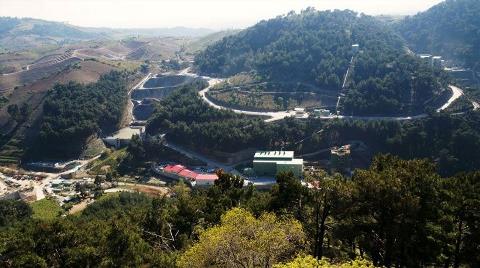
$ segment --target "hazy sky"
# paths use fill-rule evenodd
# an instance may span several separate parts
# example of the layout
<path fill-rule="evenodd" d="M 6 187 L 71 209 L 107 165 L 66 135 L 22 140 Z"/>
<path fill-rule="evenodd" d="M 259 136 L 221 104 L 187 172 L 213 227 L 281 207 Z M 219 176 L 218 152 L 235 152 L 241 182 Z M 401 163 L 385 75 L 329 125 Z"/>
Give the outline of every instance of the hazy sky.
<path fill-rule="evenodd" d="M 437 3 L 442 2 L 441 0 L 195 0 L 79 0 L 0 0 L 0 16 L 28 17 L 67 22 L 75 25 L 84 26 L 128 28 L 144 28 L 181 26 L 192 27 L 203 27 L 215 29 L 234 28 L 243 28 L 253 24 L 260 20 L 274 17 L 292 10 L 299 11 L 307 7 L 312 6 L 319 10 L 332 9 L 350 9 L 372 15 L 383 14 L 403 15 L 416 13 L 427 9 Z"/>

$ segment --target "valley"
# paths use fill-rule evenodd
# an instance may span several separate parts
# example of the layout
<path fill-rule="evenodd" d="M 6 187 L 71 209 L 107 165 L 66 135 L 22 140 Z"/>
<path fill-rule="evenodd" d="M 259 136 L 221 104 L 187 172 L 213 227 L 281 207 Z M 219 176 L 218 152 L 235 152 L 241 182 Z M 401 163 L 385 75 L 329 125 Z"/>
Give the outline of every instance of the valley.
<path fill-rule="evenodd" d="M 282 14 L 257 17 L 254 23 L 234 29 L 219 25 L 213 30 L 201 27 L 165 27 L 178 18 L 188 21 L 208 20 L 208 25 L 216 23 L 217 15 L 231 14 L 234 4 L 216 3 L 217 12 L 206 17 L 208 3 L 191 14 L 185 9 L 169 18 L 165 13 L 166 3 L 148 1 L 135 3 L 137 16 L 127 18 L 132 28 L 89 27 L 33 18 L 0 17 L 0 267 L 268 267 L 272 268 L 478 267 L 480 182 L 480 81 L 478 49 L 480 24 L 475 12 L 480 10 L 478 0 L 447 0 L 411 16 L 371 15 L 362 11 L 308 7 Z M 101 19 L 122 21 L 119 10 L 132 5 L 130 0 L 103 8 L 104 0 L 99 4 L 87 1 L 81 4 L 104 13 Z M 141 20 L 159 24 L 160 28 L 133 27 Z M 262 7 L 261 2 L 239 1 L 238 7 Z M 148 16 L 145 8 L 154 10 L 156 16 Z M 278 6 L 293 4 L 283 0 Z"/>
<path fill-rule="evenodd" d="M 11 164 L 20 163 L 25 156 L 22 148 L 38 139 L 36 133 L 41 127 L 44 100 L 52 83 L 65 83 L 69 81 L 77 81 L 83 84 L 95 83 L 102 75 L 115 70 L 130 72 L 130 85 L 126 95 L 127 99 L 121 121 L 111 123 L 117 126 L 109 129 L 106 133 L 97 133 L 80 142 L 75 158 L 84 157 L 92 157 L 109 149 L 100 145 L 100 140 L 108 140 L 107 145 L 121 146 L 124 139 L 127 145 L 131 135 L 140 134 L 144 140 L 153 137 L 162 136 L 164 146 L 188 158 L 193 158 L 205 163 L 211 168 L 219 168 L 240 174 L 232 168 L 239 163 L 225 165 L 211 152 L 201 145 L 186 144 L 173 137 L 169 130 L 165 129 L 159 133 L 152 129 L 159 106 L 175 92 L 182 88 L 192 87 L 197 88 L 199 98 L 212 109 L 222 111 L 226 114 L 238 114 L 240 121 L 245 120 L 246 125 L 241 128 L 248 128 L 248 120 L 262 120 L 268 124 L 277 124 L 284 120 L 302 120 L 308 124 L 313 121 L 318 125 L 336 125 L 339 121 L 406 122 L 416 120 L 423 120 L 431 116 L 431 113 L 411 110 L 409 114 L 389 115 L 388 110 L 384 114 L 356 115 L 348 105 L 352 95 L 359 90 L 356 85 L 362 84 L 358 73 L 363 67 L 362 59 L 369 49 L 356 44 L 351 47 L 352 51 L 346 54 L 351 58 L 337 67 L 337 70 L 344 70 L 338 92 L 333 89 L 327 80 L 323 81 L 299 83 L 286 83 L 258 73 L 256 77 L 244 72 L 230 77 L 206 76 L 202 71 L 203 54 L 226 41 L 244 33 L 228 32 L 196 41 L 172 37 L 148 37 L 143 40 L 132 38 L 104 41 L 88 41 L 58 49 L 23 66 L 20 70 L 2 74 L 0 81 L 3 93 L 9 100 L 3 107 L 3 114 L 0 118 L 0 122 L 3 126 L 4 143 L 0 151 L 0 159 Z M 444 84 L 445 89 L 437 93 L 437 100 L 427 99 L 425 103 L 434 102 L 432 109 L 437 113 L 443 113 L 450 108 L 461 99 L 467 99 L 462 89 L 452 84 Z M 231 100 L 240 97 L 236 94 L 245 94 L 245 98 L 258 104 L 259 96 L 273 96 L 272 102 L 279 103 L 275 109 L 265 108 L 243 104 L 232 104 Z M 12 120 L 8 107 L 19 107 L 28 102 L 28 113 L 25 118 Z M 213 44 L 204 51 L 199 50 L 194 62 L 189 55 L 193 50 L 181 52 L 189 41 L 195 49 L 205 42 Z M 381 34 L 384 29 L 375 24 L 366 26 L 370 20 L 361 18 L 357 23 Z M 166 61 L 178 61 L 184 69 L 163 69 Z M 460 116 L 479 107 L 478 102 L 468 97 L 472 109 L 454 113 L 453 116 Z M 298 146 L 294 139 L 305 141 L 307 137 L 293 137 L 290 147 Z M 219 144 L 214 151 L 223 152 L 231 152 Z M 314 15 L 306 12 L 303 19 L 309 20 Z M 301 150 L 306 155 L 316 155 L 308 150 Z M 224 91 L 227 95 L 222 100 L 218 99 Z M 350 14 L 346 13 L 337 16 L 345 16 L 349 19 Z M 329 17 L 331 13 L 324 13 L 319 15 Z M 323 133 L 324 127 L 314 132 Z M 261 143 L 253 147 L 264 147 Z M 79 151 L 90 151 L 86 155 Z M 152 52 L 155 46 L 159 52 Z M 294 102 L 300 96 L 303 100 Z M 244 158 L 239 162 L 244 162 L 249 158 Z M 247 30 L 254 33 L 255 28 Z M 215 44 L 215 38 L 221 39 Z M 364 40 L 363 43 L 374 44 Z M 434 74 L 440 70 L 433 69 Z M 326 150 L 321 147 L 318 152 Z M 262 97 L 261 103 L 267 100 Z M 293 21 L 298 19 L 292 16 Z M 247 141 L 246 146 L 251 148 Z"/>

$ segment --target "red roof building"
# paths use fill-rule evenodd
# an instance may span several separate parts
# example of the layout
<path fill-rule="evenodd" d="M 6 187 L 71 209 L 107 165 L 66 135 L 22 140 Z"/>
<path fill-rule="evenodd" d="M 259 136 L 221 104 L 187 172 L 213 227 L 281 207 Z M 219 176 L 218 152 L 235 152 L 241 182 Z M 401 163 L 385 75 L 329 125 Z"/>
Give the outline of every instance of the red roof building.
<path fill-rule="evenodd" d="M 161 174 L 169 178 L 176 179 L 184 179 L 191 183 L 192 186 L 209 186 L 214 185 L 214 183 L 219 177 L 215 174 L 200 174 L 195 172 L 188 169 L 182 165 L 167 165 L 161 170 Z"/>
<path fill-rule="evenodd" d="M 186 169 L 184 166 L 180 165 L 167 165 L 163 170 L 165 171 L 163 172 L 178 174 L 183 170 Z"/>
<path fill-rule="evenodd" d="M 198 186 L 204 186 L 213 185 L 216 179 L 217 181 L 218 177 L 216 174 L 198 174 L 196 178 L 195 179 L 195 185 Z"/>
<path fill-rule="evenodd" d="M 178 173 L 179 176 L 184 178 L 187 179 L 191 180 L 195 180 L 198 175 L 198 174 L 192 171 L 187 169 L 183 169 L 180 173 Z"/>

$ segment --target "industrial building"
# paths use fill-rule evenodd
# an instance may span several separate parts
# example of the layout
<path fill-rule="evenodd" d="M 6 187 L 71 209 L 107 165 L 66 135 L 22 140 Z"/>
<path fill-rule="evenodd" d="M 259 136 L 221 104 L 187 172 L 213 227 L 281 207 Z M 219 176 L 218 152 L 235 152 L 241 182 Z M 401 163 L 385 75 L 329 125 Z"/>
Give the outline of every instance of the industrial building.
<path fill-rule="evenodd" d="M 291 171 L 296 177 L 301 177 L 303 173 L 303 159 L 298 159 L 294 158 L 294 151 L 260 151 L 255 153 L 253 163 L 253 167 L 255 172 L 257 176 L 270 176 L 274 177 L 281 172 L 287 172 Z"/>
<path fill-rule="evenodd" d="M 105 138 L 103 139 L 104 143 L 105 143 L 116 148 L 121 148 L 119 147 L 127 146 L 130 142 L 133 136 L 137 135 L 141 138 L 143 138 L 145 130 L 145 126 L 131 126 L 121 129 L 113 135 Z"/>
<path fill-rule="evenodd" d="M 185 166 L 181 165 L 167 165 L 163 166 L 154 166 L 153 169 L 154 172 L 167 178 L 178 180 L 182 180 L 188 183 L 193 187 L 198 187 L 213 186 L 215 182 L 218 178 L 217 174 L 199 173 L 189 170 Z"/>
<path fill-rule="evenodd" d="M 435 56 L 433 57 L 432 58 L 432 67 L 438 67 L 438 68 L 442 67 L 442 61 L 443 61 L 441 56 Z"/>
<path fill-rule="evenodd" d="M 418 57 L 425 62 L 425 63 L 430 64 L 432 60 L 432 55 L 430 54 L 419 54 Z"/>
<path fill-rule="evenodd" d="M 331 114 L 330 110 L 324 109 L 314 109 L 314 112 L 313 113 L 316 118 L 323 117 L 327 117 L 331 115 Z"/>
<path fill-rule="evenodd" d="M 298 108 L 294 108 L 295 118 L 300 119 L 304 119 L 308 118 L 308 114 L 305 112 L 305 108 L 297 107 Z"/>
<path fill-rule="evenodd" d="M 444 63 L 444 61 L 441 56 L 435 56 L 428 54 L 419 54 L 418 56 L 424 63 L 428 64 L 432 67 L 442 67 L 442 66 Z"/>
<path fill-rule="evenodd" d="M 445 68 L 443 69 L 447 72 L 458 81 L 470 86 L 475 86 L 476 84 L 475 75 L 473 71 L 469 69 L 460 68 L 456 67 L 451 67 L 453 68 Z"/>
<path fill-rule="evenodd" d="M 358 53 L 360 49 L 360 45 L 358 44 L 353 44 L 352 47 L 352 51 L 355 55 L 356 54 Z"/>

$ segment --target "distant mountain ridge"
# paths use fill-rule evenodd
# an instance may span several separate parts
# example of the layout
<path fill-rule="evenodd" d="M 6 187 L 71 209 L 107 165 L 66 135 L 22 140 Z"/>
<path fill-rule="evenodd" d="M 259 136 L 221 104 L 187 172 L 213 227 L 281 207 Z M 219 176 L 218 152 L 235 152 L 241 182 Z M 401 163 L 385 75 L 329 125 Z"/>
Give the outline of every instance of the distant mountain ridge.
<path fill-rule="evenodd" d="M 210 34 L 214 33 L 215 31 L 210 29 L 204 28 L 175 27 L 171 27 L 169 28 L 129 28 L 123 29 L 109 28 L 105 28 L 106 32 L 113 36 L 118 36 L 122 37 L 126 36 L 139 35 L 149 37 L 159 36 L 180 37 L 201 37 Z M 93 28 L 94 30 L 98 28 Z"/>
<path fill-rule="evenodd" d="M 0 17 L 0 47 L 10 50 L 20 50 L 51 45 L 57 45 L 65 42 L 69 42 L 94 39 L 103 37 L 101 35 L 87 32 L 78 27 L 64 23 L 47 21 L 29 18 L 23 18 L 23 19 L 7 17 Z"/>
<path fill-rule="evenodd" d="M 95 36 L 90 33 L 86 32 L 75 26 L 60 22 L 55 22 L 29 18 L 0 17 L 0 36 L 4 37 L 9 34 L 26 35 L 34 35 L 54 37 L 70 38 L 75 39 L 80 39 L 91 38 Z"/>
<path fill-rule="evenodd" d="M 189 37 L 198 37 L 213 33 L 213 30 L 202 28 L 175 27 L 171 28 L 131 29 L 98 28 L 88 27 L 81 27 L 61 22 L 56 22 L 30 18 L 22 18 L 0 17 L 0 47 L 9 50 L 19 50 L 33 48 L 48 45 L 58 45 L 64 43 L 69 43 L 79 41 L 84 41 L 98 39 L 109 39 L 124 38 L 130 36 L 139 36 L 152 37 L 156 36 Z"/>

